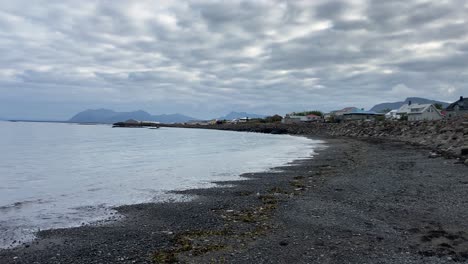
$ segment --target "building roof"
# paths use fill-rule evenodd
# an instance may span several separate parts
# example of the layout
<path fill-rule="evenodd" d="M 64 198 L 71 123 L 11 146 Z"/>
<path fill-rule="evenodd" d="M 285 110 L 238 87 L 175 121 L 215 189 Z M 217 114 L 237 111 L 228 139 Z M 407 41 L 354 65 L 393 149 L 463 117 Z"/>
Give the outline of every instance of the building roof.
<path fill-rule="evenodd" d="M 314 114 L 310 114 L 308 115 L 307 116 L 307 117 L 312 118 L 320 118 L 320 116 Z"/>
<path fill-rule="evenodd" d="M 424 112 L 427 108 L 428 108 L 433 104 L 420 104 L 415 103 L 411 104 L 405 104 L 400 107 L 397 111 L 397 113 L 401 114 L 420 113 Z"/>
<path fill-rule="evenodd" d="M 384 115 L 383 113 L 379 113 L 372 111 L 368 111 L 360 109 L 356 109 L 356 110 L 343 114 L 346 115 Z"/>
<path fill-rule="evenodd" d="M 411 111 L 407 112 L 408 116 L 409 115 L 421 114 L 427 110 L 429 108 L 433 106 L 433 104 L 416 104 L 408 109 Z M 441 116 L 443 116 L 443 115 L 434 105 L 434 108 L 435 112 Z"/>
<path fill-rule="evenodd" d="M 338 114 L 336 113 L 341 114 L 351 112 L 356 110 L 359 108 L 353 107 L 346 107 L 340 110 L 335 110 L 330 112 L 330 114 Z"/>
<path fill-rule="evenodd" d="M 427 110 L 433 104 L 416 104 L 414 105 L 410 105 L 409 110 L 410 111 L 406 113 L 408 114 L 421 114 Z"/>
<path fill-rule="evenodd" d="M 286 118 L 293 119 L 301 119 L 306 117 L 304 116 L 290 115 L 286 115 L 285 119 Z"/>
<path fill-rule="evenodd" d="M 462 95 L 459 100 L 449 105 L 446 109 L 448 111 L 453 111 L 455 110 L 455 106 L 458 106 L 459 110 L 468 110 L 468 98 L 464 98 Z"/>

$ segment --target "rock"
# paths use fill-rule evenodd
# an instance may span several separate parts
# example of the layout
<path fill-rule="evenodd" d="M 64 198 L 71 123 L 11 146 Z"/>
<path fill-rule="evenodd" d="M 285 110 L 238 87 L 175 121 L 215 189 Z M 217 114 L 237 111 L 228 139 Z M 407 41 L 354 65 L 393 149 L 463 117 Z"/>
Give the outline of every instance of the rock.
<path fill-rule="evenodd" d="M 468 146 L 463 146 L 462 148 L 461 146 L 460 153 L 463 157 L 463 155 L 468 155 Z"/>
<path fill-rule="evenodd" d="M 464 162 L 465 165 L 468 166 L 468 160 L 467 158 Z"/>
<path fill-rule="evenodd" d="M 435 158 L 440 157 L 440 154 L 433 152 L 431 152 L 428 157 L 431 158 Z"/>

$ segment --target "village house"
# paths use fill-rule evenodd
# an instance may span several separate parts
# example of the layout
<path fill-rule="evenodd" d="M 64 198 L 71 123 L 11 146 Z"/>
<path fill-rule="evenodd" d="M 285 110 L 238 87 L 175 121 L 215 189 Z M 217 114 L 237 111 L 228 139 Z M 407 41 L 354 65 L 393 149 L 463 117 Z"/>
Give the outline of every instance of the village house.
<path fill-rule="evenodd" d="M 283 118 L 281 122 L 285 124 L 291 124 L 296 123 L 305 122 L 306 118 L 305 116 L 301 116 L 286 114 L 284 118 Z"/>
<path fill-rule="evenodd" d="M 396 120 L 400 119 L 400 116 L 396 113 L 398 113 L 398 110 L 396 109 L 390 111 L 385 114 L 385 118 L 391 120 Z"/>
<path fill-rule="evenodd" d="M 295 115 L 287 114 L 282 120 L 281 122 L 285 124 L 299 123 L 306 122 L 317 122 L 322 120 L 322 117 L 317 115 L 312 114 L 301 116 L 303 115 Z"/>
<path fill-rule="evenodd" d="M 436 108 L 434 104 L 413 104 L 410 100 L 408 103 L 402 106 L 398 109 L 397 113 L 400 117 L 407 117 L 408 121 L 413 121 L 434 120 L 439 120 L 443 118 L 442 113 Z"/>
<path fill-rule="evenodd" d="M 385 118 L 383 113 L 378 113 L 371 111 L 366 111 L 362 109 L 358 109 L 351 112 L 345 113 L 343 115 L 343 120 L 348 121 L 364 120 L 367 121 L 374 121 Z"/>
<path fill-rule="evenodd" d="M 310 114 L 306 116 L 306 122 L 317 122 L 322 120 L 322 117 L 314 114 Z"/>
<path fill-rule="evenodd" d="M 344 116 L 345 113 L 349 113 L 358 110 L 358 108 L 354 107 L 347 107 L 340 110 L 331 111 L 331 112 L 324 115 L 324 120 L 328 122 L 338 122 L 342 120 L 343 120 Z"/>
<path fill-rule="evenodd" d="M 447 116 L 448 118 L 462 115 L 468 115 L 468 98 L 464 98 L 463 96 L 460 96 L 460 99 L 457 101 L 451 104 L 446 108 Z"/>
<path fill-rule="evenodd" d="M 433 120 L 439 120 L 443 118 L 443 116 L 439 110 L 432 104 L 421 104 L 417 106 L 419 107 L 412 107 L 411 110 L 408 114 L 408 121 L 414 121 Z"/>

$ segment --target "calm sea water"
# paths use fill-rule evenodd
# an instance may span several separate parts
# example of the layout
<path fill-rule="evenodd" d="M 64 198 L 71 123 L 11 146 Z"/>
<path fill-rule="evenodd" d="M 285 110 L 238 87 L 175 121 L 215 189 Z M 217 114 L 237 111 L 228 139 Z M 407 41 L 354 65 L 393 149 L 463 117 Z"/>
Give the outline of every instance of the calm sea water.
<path fill-rule="evenodd" d="M 307 158 L 314 154 L 313 150 L 321 146 L 322 142 L 304 138 L 285 135 L 272 135 L 221 131 L 171 128 L 149 129 L 114 128 L 103 125 L 87 125 L 44 123 L 0 122 L 0 248 L 11 247 L 33 239 L 36 231 L 46 229 L 76 226 L 110 218 L 115 213 L 112 207 L 135 203 L 179 201 L 188 198 L 168 193 L 167 191 L 216 186 L 211 181 L 234 180 L 242 179 L 238 175 L 247 172 L 264 171 L 300 158 Z"/>

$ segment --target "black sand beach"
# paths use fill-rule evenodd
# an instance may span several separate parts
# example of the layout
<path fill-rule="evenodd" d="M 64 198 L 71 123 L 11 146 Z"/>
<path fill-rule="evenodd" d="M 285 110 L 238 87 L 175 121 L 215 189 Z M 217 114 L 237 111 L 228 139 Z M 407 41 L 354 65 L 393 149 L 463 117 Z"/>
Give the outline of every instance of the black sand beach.
<path fill-rule="evenodd" d="M 468 167 L 451 159 L 429 157 L 429 150 L 397 142 L 326 138 L 328 148 L 312 159 L 297 161 L 294 166 L 284 167 L 272 172 L 246 174 L 247 181 L 221 183 L 230 186 L 210 189 L 192 190 L 183 193 L 197 196 L 192 202 L 169 204 L 144 204 L 121 207 L 117 210 L 127 218 L 104 225 L 45 231 L 39 233 L 39 239 L 30 244 L 13 249 L 0 251 L 0 263 L 153 263 L 356 263 L 468 263 Z"/>

